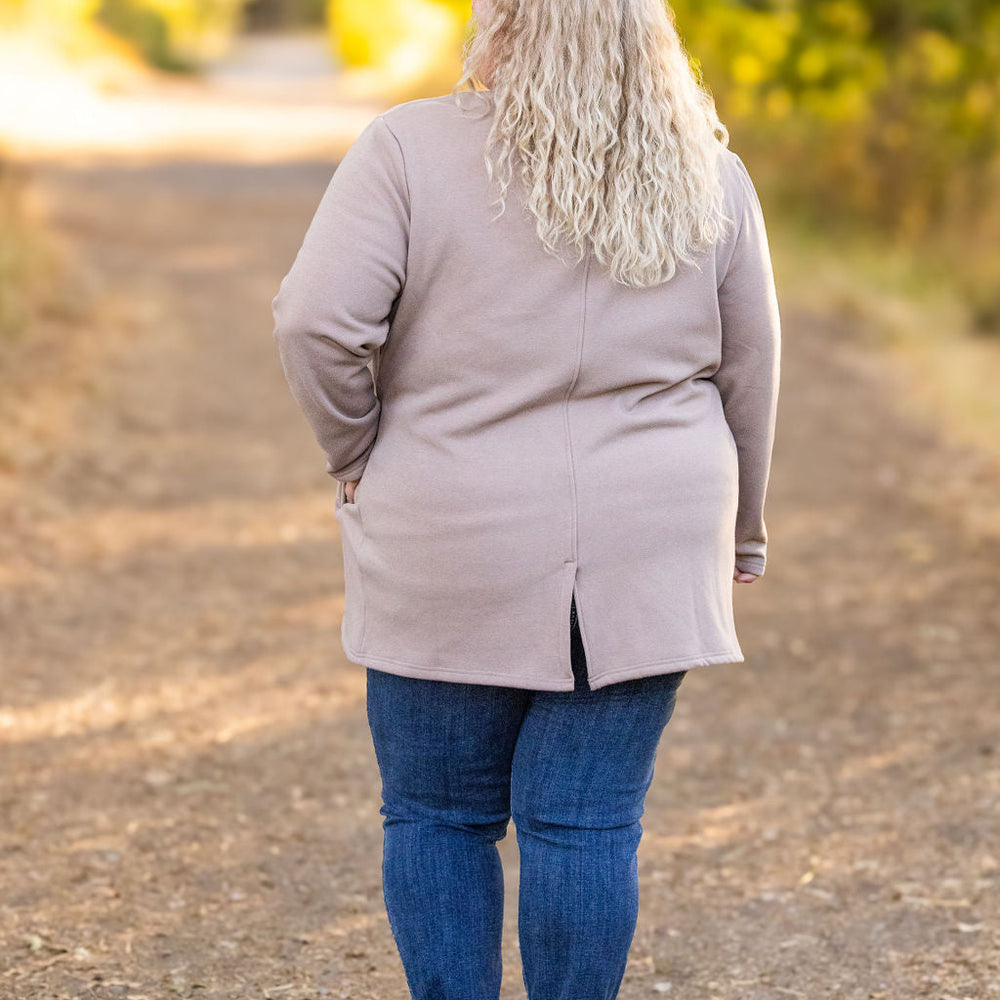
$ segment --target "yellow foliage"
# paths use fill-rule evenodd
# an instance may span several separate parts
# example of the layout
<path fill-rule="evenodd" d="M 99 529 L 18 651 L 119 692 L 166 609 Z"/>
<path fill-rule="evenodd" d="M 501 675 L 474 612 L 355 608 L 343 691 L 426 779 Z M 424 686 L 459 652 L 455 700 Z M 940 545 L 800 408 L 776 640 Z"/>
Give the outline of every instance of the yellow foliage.
<path fill-rule="evenodd" d="M 327 0 L 327 17 L 332 44 L 339 58 L 348 66 L 364 66 L 383 67 L 398 77 L 415 76 L 428 71 L 451 49 L 460 49 L 461 29 L 468 20 L 468 12 L 452 3 L 443 3 L 438 0 L 381 0 L 380 4 L 367 0 Z"/>
<path fill-rule="evenodd" d="M 869 92 L 860 80 L 849 78 L 841 82 L 835 93 L 835 102 L 833 108 L 835 120 L 844 120 L 861 121 L 867 117 L 871 109 Z"/>
<path fill-rule="evenodd" d="M 214 0 L 210 3 L 203 0 L 141 0 L 146 4 L 161 14 L 170 30 L 171 39 L 179 51 L 195 59 L 210 58 L 220 55 L 228 46 L 230 38 L 241 21 L 244 0 Z"/>
<path fill-rule="evenodd" d="M 904 123 L 896 122 L 889 122 L 884 128 L 882 132 L 883 140 L 887 148 L 893 149 L 897 149 L 906 145 L 910 138 L 910 131 Z"/>
<path fill-rule="evenodd" d="M 791 114 L 794 109 L 794 102 L 788 89 L 783 87 L 777 87 L 772 89 L 767 93 L 764 104 L 765 113 L 769 118 L 776 119 L 784 118 Z"/>
<path fill-rule="evenodd" d="M 729 91 L 727 107 L 729 112 L 733 117 L 748 118 L 753 117 L 757 109 L 757 97 L 755 88 L 738 86 Z"/>
<path fill-rule="evenodd" d="M 773 34 L 782 40 L 782 55 L 786 49 L 788 41 L 799 33 L 801 29 L 801 16 L 797 10 L 790 8 L 771 13 L 767 15 L 770 21 Z"/>
<path fill-rule="evenodd" d="M 740 52 L 731 60 L 731 74 L 734 81 L 738 84 L 750 85 L 762 82 L 767 76 L 766 69 L 762 61 L 754 54 L 747 52 Z"/>
<path fill-rule="evenodd" d="M 155 62 L 161 57 L 170 56 L 193 61 L 216 56 L 225 51 L 241 19 L 244 0 L 117 0 L 109 4 L 102 0 L 22 0 L 16 18 L 32 31 L 39 29 L 62 40 L 67 48 L 86 49 L 97 35 L 116 30 L 148 59 Z M 163 51 L 154 51 L 148 47 L 151 24 L 161 26 L 159 46 Z M 12 9 L 12 0 L 0 0 L 0 4 Z"/>
<path fill-rule="evenodd" d="M 766 14 L 750 20 L 748 24 L 748 39 L 754 50 L 771 68 L 784 59 L 788 52 L 790 41 L 799 27 L 797 15 L 792 11 L 786 11 L 779 15 Z"/>
<path fill-rule="evenodd" d="M 63 25 L 78 24 L 92 19 L 96 16 L 101 0 L 26 0 L 21 9 L 27 20 L 34 23 L 57 23 Z"/>
<path fill-rule="evenodd" d="M 939 31 L 931 30 L 922 30 L 916 36 L 916 50 L 922 58 L 922 63 L 927 78 L 933 83 L 946 83 L 956 79 L 963 67 L 963 50 Z"/>
<path fill-rule="evenodd" d="M 812 82 L 821 78 L 827 73 L 829 66 L 829 60 L 826 52 L 818 46 L 813 45 L 804 49 L 796 61 L 796 69 L 799 76 L 803 81 Z"/>
<path fill-rule="evenodd" d="M 831 0 L 828 2 L 819 4 L 818 13 L 820 21 L 841 32 L 854 38 L 864 38 L 870 29 L 870 19 L 865 11 L 854 0 Z"/>
<path fill-rule="evenodd" d="M 997 100 L 996 90 L 984 81 L 978 81 L 969 87 L 965 94 L 964 107 L 967 113 L 974 118 L 985 119 L 987 115 L 994 113 Z"/>
<path fill-rule="evenodd" d="M 405 37 L 406 28 L 402 18 L 403 0 L 384 0 L 380 3 L 360 3 L 355 0 L 329 0 L 327 7 L 327 21 L 330 26 L 340 56 L 347 65 L 371 65 L 383 62 L 387 56 Z"/>

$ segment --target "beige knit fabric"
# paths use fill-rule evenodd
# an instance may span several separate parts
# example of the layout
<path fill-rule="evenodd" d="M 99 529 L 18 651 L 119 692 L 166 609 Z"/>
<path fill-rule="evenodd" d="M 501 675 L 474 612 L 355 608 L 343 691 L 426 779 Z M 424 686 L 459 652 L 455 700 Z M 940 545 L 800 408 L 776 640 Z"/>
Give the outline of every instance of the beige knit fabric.
<path fill-rule="evenodd" d="M 728 237 L 661 286 L 638 290 L 612 282 L 592 256 L 573 266 L 546 253 L 512 188 L 506 212 L 497 219 L 482 154 L 493 106 L 490 92 L 466 92 L 459 108 L 451 94 L 399 104 L 372 120 L 334 171 L 297 255 L 273 300 L 274 336 L 287 382 L 327 458 L 326 471 L 338 481 L 334 505 L 342 536 L 346 605 L 340 631 L 344 652 L 356 664 L 413 677 L 550 690 L 572 690 L 569 613 L 573 589 L 592 687 L 701 665 L 744 661 L 733 615 L 733 567 L 762 574 L 766 559 L 765 499 L 774 437 L 780 362 L 779 311 L 761 205 L 744 163 L 728 149 L 721 162 L 729 212 L 737 221 Z M 353 503 L 345 503 L 343 482 L 361 478 Z"/>

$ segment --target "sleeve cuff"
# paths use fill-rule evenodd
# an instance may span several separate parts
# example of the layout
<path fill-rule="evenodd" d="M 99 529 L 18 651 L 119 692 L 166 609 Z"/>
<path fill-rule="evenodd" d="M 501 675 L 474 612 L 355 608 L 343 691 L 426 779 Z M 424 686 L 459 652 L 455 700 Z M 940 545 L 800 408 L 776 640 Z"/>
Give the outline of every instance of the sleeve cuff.
<path fill-rule="evenodd" d="M 758 576 L 762 576 L 765 570 L 766 560 L 764 557 L 754 556 L 737 556 L 735 563 L 735 567 L 739 572 L 750 573 Z"/>
<path fill-rule="evenodd" d="M 365 457 L 346 469 L 334 469 L 328 460 L 326 470 L 328 475 L 341 482 L 351 482 L 360 480 L 368 460 L 367 454 Z"/>

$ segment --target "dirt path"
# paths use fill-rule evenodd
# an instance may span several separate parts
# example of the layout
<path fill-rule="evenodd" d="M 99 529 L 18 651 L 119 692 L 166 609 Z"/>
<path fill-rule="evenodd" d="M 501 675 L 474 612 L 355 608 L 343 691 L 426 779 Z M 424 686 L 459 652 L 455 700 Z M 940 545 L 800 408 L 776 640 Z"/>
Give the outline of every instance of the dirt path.
<path fill-rule="evenodd" d="M 286 388 L 271 338 L 270 302 L 332 169 L 328 161 L 243 165 L 212 160 L 40 168 L 61 227 L 82 246 L 110 290 L 133 299 L 139 312 L 122 351 L 99 372 L 64 449 L 33 481 L 19 484 L 0 510 L 3 765 L 0 778 L 0 998 L 398 999 L 408 995 L 380 900 L 378 779 L 363 712 L 363 671 L 340 653 L 341 575 L 331 479 Z M 1000 999 L 1000 673 L 998 638 L 1000 542 L 973 513 L 996 508 L 1000 473 L 976 455 L 949 446 L 893 408 L 893 384 L 820 317 L 786 307 L 783 397 L 768 521 L 773 540 L 767 577 L 736 592 L 747 663 L 696 669 L 686 683 L 662 746 L 641 844 L 642 911 L 621 1000 L 666 996 L 686 1000 Z M 501 845 L 508 876 L 505 1000 L 523 998 L 516 949 L 516 847 L 513 831 Z"/>

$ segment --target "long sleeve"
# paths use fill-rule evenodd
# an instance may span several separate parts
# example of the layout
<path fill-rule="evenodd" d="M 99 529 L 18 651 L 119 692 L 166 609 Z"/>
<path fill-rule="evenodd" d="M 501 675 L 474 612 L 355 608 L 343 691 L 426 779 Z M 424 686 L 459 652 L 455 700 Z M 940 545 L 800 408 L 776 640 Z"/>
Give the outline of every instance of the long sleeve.
<path fill-rule="evenodd" d="M 329 182 L 291 268 L 272 301 L 274 335 L 287 382 L 327 458 L 327 473 L 342 481 L 359 480 L 375 441 L 381 409 L 371 360 L 388 336 L 392 309 L 405 281 L 409 233 L 409 196 L 401 147 L 381 115 L 368 125 L 345 154 Z"/>
<path fill-rule="evenodd" d="M 758 196 L 743 161 L 733 153 L 742 203 L 736 221 L 737 233 L 718 293 L 722 330 L 722 361 L 713 378 L 722 398 L 725 415 L 737 445 L 739 477 L 739 499 L 736 526 L 736 568 L 741 571 L 762 575 L 766 564 L 767 533 L 764 512 L 774 438 L 780 375 L 781 332 L 779 310 L 765 224 Z"/>

